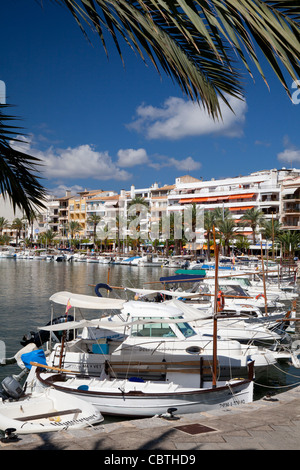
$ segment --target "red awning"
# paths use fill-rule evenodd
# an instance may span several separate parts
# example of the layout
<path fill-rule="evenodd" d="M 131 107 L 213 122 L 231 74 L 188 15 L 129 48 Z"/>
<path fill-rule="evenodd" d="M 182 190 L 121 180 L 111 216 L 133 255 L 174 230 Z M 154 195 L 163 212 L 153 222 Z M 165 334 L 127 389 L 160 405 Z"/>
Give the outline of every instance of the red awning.
<path fill-rule="evenodd" d="M 252 194 L 243 194 L 231 195 L 230 194 L 229 199 L 239 199 L 252 198 L 254 195 L 254 193 L 250 193 Z"/>
<path fill-rule="evenodd" d="M 255 206 L 246 206 L 248 207 L 242 206 L 244 207 L 232 207 L 228 209 L 231 211 L 241 211 L 241 210 L 245 211 L 249 209 L 251 209 Z"/>
<path fill-rule="evenodd" d="M 193 201 L 193 199 L 191 198 L 187 198 L 185 199 L 180 199 L 179 202 L 180 204 L 187 203 L 192 203 Z"/>

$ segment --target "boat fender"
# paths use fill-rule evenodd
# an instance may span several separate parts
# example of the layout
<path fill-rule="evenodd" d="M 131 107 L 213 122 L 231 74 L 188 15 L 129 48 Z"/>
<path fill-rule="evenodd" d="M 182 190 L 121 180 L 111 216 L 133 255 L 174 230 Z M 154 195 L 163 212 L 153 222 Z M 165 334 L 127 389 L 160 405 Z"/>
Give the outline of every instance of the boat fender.
<path fill-rule="evenodd" d="M 83 391 L 88 391 L 89 390 L 89 386 L 87 385 L 81 385 L 76 389 Z"/>
<path fill-rule="evenodd" d="M 217 299 L 218 311 L 223 311 L 225 304 L 225 299 L 224 294 L 220 289 L 217 295 Z"/>
<path fill-rule="evenodd" d="M 112 289 L 109 285 L 102 283 L 98 283 L 95 287 L 95 292 L 98 297 L 102 297 L 102 295 L 99 290 L 101 288 L 107 289 L 106 290 L 111 292 L 112 290 Z"/>
<path fill-rule="evenodd" d="M 254 298 L 258 299 L 262 297 L 264 298 L 266 297 L 262 294 L 259 294 Z"/>

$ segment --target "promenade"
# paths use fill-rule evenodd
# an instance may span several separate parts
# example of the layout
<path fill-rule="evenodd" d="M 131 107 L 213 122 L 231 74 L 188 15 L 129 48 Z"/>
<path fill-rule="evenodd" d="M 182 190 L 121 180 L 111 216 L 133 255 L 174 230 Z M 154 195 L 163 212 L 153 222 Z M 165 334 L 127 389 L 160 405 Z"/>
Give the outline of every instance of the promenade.
<path fill-rule="evenodd" d="M 98 455 L 107 464 L 119 464 L 124 463 L 135 468 L 141 463 L 155 463 L 155 459 L 165 459 L 164 463 L 168 464 L 173 463 L 178 464 L 180 459 L 186 459 L 185 463 L 196 463 L 192 460 L 199 458 L 199 451 L 204 450 L 296 450 L 300 449 L 300 386 L 267 399 L 262 399 L 240 407 L 206 413 L 198 413 L 180 416 L 178 420 L 167 420 L 160 417 L 124 421 L 107 424 L 100 424 L 94 428 L 84 430 L 20 436 L 16 442 L 0 443 L 0 450 L 95 450 L 104 451 Z M 178 460 L 172 462 L 170 458 Z M 127 459 L 122 461 L 117 459 Z"/>

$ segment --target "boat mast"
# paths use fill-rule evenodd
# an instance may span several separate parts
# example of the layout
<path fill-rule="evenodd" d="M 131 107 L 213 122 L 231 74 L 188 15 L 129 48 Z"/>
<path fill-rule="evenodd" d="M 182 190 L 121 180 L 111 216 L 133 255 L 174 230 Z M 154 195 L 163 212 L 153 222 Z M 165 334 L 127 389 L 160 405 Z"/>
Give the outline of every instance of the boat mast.
<path fill-rule="evenodd" d="M 212 386 L 214 389 L 217 385 L 217 325 L 218 305 L 217 301 L 218 291 L 218 274 L 219 252 L 219 246 L 215 240 L 215 227 L 213 227 L 214 242 L 215 264 L 215 288 L 214 305 L 213 328 L 213 365 L 212 382 Z"/>

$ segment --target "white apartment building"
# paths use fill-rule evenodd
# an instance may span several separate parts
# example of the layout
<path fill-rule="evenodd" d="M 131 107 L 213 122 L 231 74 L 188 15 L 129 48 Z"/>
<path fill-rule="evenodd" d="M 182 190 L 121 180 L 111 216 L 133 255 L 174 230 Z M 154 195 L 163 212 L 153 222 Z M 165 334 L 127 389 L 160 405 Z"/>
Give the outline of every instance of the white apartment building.
<path fill-rule="evenodd" d="M 213 179 L 206 181 L 199 180 L 188 176 L 177 178 L 175 184 L 175 188 L 171 190 L 168 196 L 168 212 L 179 212 L 183 211 L 185 205 L 195 203 L 205 211 L 214 209 L 220 207 L 230 211 L 235 221 L 238 223 L 245 211 L 252 208 L 258 209 L 262 211 L 266 219 L 281 219 L 282 198 L 281 187 L 284 181 L 288 178 L 298 178 L 300 175 L 300 170 L 294 169 L 289 170 L 282 168 L 255 172 L 248 175 L 221 179 Z M 239 228 L 239 233 L 243 234 L 250 237 L 252 233 L 251 227 Z"/>
<path fill-rule="evenodd" d="M 137 197 L 143 197 L 149 206 L 140 222 L 143 227 L 148 227 L 148 233 L 150 237 L 153 224 L 157 227 L 160 219 L 166 214 L 174 213 L 183 214 L 185 207 L 194 203 L 205 211 L 220 208 L 228 209 L 237 224 L 247 209 L 254 208 L 261 210 L 266 219 L 278 219 L 283 229 L 300 230 L 300 170 L 283 168 L 255 172 L 247 175 L 205 181 L 189 176 L 183 176 L 176 179 L 175 184 L 160 186 L 155 182 L 151 187 L 138 189 L 133 184 L 129 191 L 121 190 L 119 195 L 114 191 L 97 190 L 80 192 L 79 196 L 85 203 L 84 211 L 80 210 L 84 219 L 85 232 L 83 237 L 92 239 L 94 226 L 88 221 L 91 215 L 95 214 L 100 216 L 102 221 L 98 231 L 100 235 L 101 227 L 108 224 L 111 231 L 116 230 L 116 215 L 126 218 L 128 214 L 128 204 Z M 59 238 L 62 233 L 62 228 L 72 220 L 72 202 L 75 197 L 68 191 L 64 198 L 56 198 L 49 196 L 46 210 L 40 211 L 40 215 L 31 227 L 27 224 L 24 234 L 24 238 L 33 233 L 36 241 L 38 234 L 52 228 Z M 11 223 L 15 217 L 23 218 L 23 213 L 18 208 L 14 214 L 11 203 L 0 195 L 0 217 L 4 217 Z M 250 227 L 238 228 L 238 232 L 252 239 L 252 231 Z M 123 233 L 118 235 L 124 238 L 128 234 L 127 225 L 122 223 Z M 196 242 L 201 245 L 204 241 L 203 232 L 197 235 Z"/>
<path fill-rule="evenodd" d="M 85 194 L 86 202 L 86 237 L 92 239 L 94 230 L 94 225 L 90 221 L 90 216 L 95 215 L 101 217 L 101 221 L 97 227 L 97 234 L 101 237 L 102 230 L 106 226 L 111 226 L 116 215 L 120 196 L 114 191 L 102 191 L 96 191 Z"/>
<path fill-rule="evenodd" d="M 281 201 L 280 216 L 280 220 L 283 229 L 288 230 L 300 230 L 300 177 L 298 176 L 295 177 L 291 176 L 288 178 L 283 180 L 281 187 L 280 199 Z"/>

